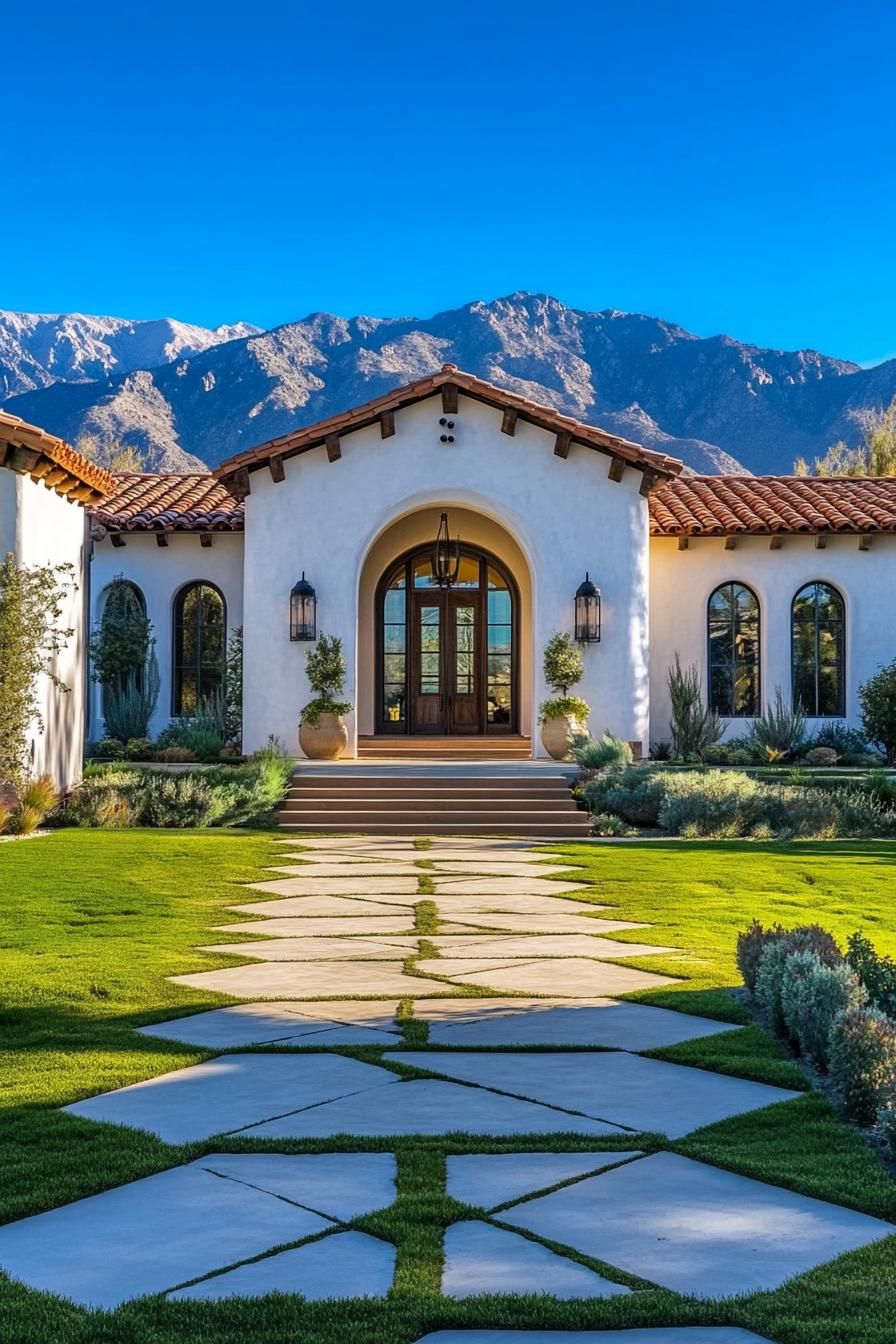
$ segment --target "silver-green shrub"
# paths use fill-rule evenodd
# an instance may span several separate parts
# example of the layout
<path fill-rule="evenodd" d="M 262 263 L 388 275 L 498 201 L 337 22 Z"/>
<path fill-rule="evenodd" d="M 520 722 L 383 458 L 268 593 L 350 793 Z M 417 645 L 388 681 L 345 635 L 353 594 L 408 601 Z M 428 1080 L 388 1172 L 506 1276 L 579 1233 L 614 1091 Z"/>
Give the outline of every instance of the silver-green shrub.
<path fill-rule="evenodd" d="M 655 826 L 669 776 L 648 766 L 632 766 L 621 769 L 608 769 L 602 772 L 584 788 L 582 796 L 589 810 L 595 813 L 614 813 L 634 825 Z"/>
<path fill-rule="evenodd" d="M 831 1028 L 828 1046 L 828 1068 L 833 1085 L 848 1116 L 860 1123 L 870 1124 L 896 1088 L 896 1023 L 878 1010 L 867 1007 L 854 1007 L 839 1013 Z"/>
<path fill-rule="evenodd" d="M 828 1041 L 833 1023 L 839 1012 L 866 1005 L 868 994 L 846 961 L 833 965 L 826 965 L 814 951 L 798 951 L 790 954 L 785 961 L 780 992 L 781 1012 L 783 1023 L 802 1054 L 822 1068 L 826 1068 L 828 1061 Z"/>
<path fill-rule="evenodd" d="M 624 767 L 633 763 L 633 753 L 629 744 L 605 729 L 601 739 L 585 738 L 575 743 L 571 752 L 577 762 L 585 771 L 597 771 L 612 766 Z"/>
<path fill-rule="evenodd" d="M 676 772 L 667 776 L 663 799 L 658 811 L 658 824 L 675 835 L 687 828 L 694 835 L 722 838 L 744 835 L 752 824 L 761 788 L 755 779 L 739 771 Z"/>

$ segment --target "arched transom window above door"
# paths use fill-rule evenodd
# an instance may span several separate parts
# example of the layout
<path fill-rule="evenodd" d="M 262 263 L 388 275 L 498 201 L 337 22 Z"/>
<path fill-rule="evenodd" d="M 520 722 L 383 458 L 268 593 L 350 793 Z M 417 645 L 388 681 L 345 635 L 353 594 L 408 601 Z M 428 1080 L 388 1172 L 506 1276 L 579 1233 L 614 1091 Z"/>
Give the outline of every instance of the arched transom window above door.
<path fill-rule="evenodd" d="M 516 732 L 518 708 L 517 673 L 517 591 L 512 576 L 495 557 L 469 546 L 461 549 L 457 576 L 450 588 L 440 588 L 433 574 L 431 546 L 411 553 L 392 564 L 377 589 L 377 731 L 439 735 Z"/>

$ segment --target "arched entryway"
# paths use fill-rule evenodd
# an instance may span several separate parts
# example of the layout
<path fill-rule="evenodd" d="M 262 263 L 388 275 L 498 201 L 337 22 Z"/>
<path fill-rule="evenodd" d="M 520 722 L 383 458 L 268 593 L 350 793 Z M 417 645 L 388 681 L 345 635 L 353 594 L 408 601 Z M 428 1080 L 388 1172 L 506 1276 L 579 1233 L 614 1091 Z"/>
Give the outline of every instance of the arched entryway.
<path fill-rule="evenodd" d="M 433 573 L 433 548 L 431 544 L 412 548 L 390 563 L 377 584 L 375 600 L 375 732 L 386 734 L 440 736 L 517 734 L 520 720 L 519 651 L 519 591 L 512 572 L 495 554 L 474 545 L 461 545 L 457 575 L 449 587 L 440 587 Z"/>

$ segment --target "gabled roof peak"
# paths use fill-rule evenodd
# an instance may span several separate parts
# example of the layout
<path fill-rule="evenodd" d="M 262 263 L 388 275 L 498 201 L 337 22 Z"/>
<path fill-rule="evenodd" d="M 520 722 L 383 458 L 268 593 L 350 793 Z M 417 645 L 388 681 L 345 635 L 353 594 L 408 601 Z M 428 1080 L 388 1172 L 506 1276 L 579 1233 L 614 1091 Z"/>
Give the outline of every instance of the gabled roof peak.
<path fill-rule="evenodd" d="M 360 405 L 273 439 L 236 455 L 220 465 L 214 473 L 222 482 L 232 482 L 236 477 L 267 465 L 272 458 L 288 458 L 375 423 L 405 407 L 428 398 L 447 388 L 494 407 L 555 434 L 616 457 L 654 477 L 673 477 L 682 471 L 682 463 L 677 459 L 615 435 L 462 370 L 452 363 L 446 363 L 436 372 L 387 392 Z"/>

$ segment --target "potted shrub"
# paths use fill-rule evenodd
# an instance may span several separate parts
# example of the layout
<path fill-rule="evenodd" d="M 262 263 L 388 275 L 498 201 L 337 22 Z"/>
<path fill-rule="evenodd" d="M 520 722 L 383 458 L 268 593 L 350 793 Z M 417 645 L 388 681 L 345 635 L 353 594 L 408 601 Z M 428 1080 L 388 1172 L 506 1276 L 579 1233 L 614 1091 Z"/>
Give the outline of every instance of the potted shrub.
<path fill-rule="evenodd" d="M 346 671 L 341 639 L 321 634 L 316 647 L 306 653 L 306 673 L 315 697 L 302 709 L 299 727 L 299 744 L 305 755 L 313 759 L 337 759 L 345 749 L 348 739 L 347 730 L 342 716 L 352 709 L 352 703 L 335 698 L 342 692 Z"/>
<path fill-rule="evenodd" d="M 582 698 L 568 695 L 570 690 L 581 678 L 584 670 L 583 656 L 569 635 L 557 633 L 551 638 L 545 648 L 543 666 L 545 681 L 556 693 L 555 697 L 547 700 L 540 707 L 539 720 L 543 745 L 550 756 L 559 760 L 567 757 L 574 740 L 586 731 L 590 708 Z"/>

